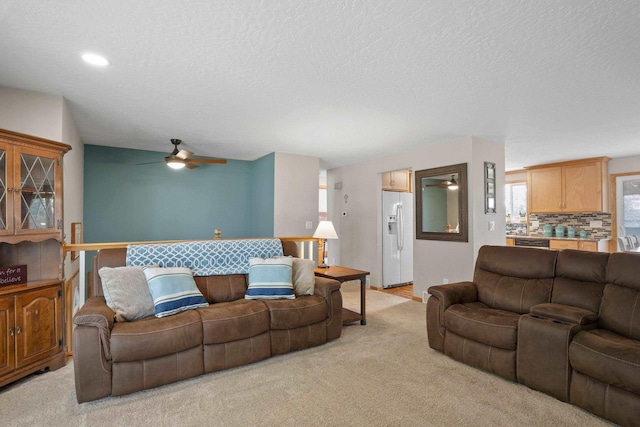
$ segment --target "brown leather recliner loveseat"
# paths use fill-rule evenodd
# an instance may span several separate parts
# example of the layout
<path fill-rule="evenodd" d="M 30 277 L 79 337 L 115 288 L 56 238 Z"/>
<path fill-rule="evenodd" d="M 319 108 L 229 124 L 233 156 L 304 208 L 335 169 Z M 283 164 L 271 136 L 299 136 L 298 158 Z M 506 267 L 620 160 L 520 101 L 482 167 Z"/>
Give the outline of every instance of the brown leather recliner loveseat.
<path fill-rule="evenodd" d="M 94 282 L 93 295 L 75 315 L 73 338 L 75 381 L 77 401 L 81 403 L 113 395 L 123 395 L 204 374 L 263 360 L 273 355 L 286 353 L 322 344 L 341 335 L 342 321 L 342 300 L 339 281 L 316 277 L 314 295 L 298 296 L 294 299 L 262 300 L 244 299 L 248 284 L 247 274 L 219 275 L 194 277 L 196 284 L 210 305 L 159 318 L 153 316 L 129 322 L 114 322 L 114 311 L 107 306 L 98 272 L 100 268 L 125 266 L 126 248 L 101 250 L 94 260 L 93 273 Z M 282 241 L 284 255 L 297 256 L 297 246 L 292 241 Z"/>
<path fill-rule="evenodd" d="M 597 253 L 573 250 L 557 251 L 518 247 L 484 246 L 479 250 L 472 282 L 464 282 L 430 287 L 426 313 L 428 338 L 430 347 L 460 361 L 539 390 L 559 399 L 576 405 L 606 419 L 625 426 L 640 426 L 640 255 L 631 253 Z"/>

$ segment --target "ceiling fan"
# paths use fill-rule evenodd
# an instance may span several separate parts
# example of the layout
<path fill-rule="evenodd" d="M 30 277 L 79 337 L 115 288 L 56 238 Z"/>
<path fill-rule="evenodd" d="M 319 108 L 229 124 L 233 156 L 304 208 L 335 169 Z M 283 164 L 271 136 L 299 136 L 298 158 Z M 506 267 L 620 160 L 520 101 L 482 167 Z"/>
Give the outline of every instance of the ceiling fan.
<path fill-rule="evenodd" d="M 451 190 L 454 190 L 458 189 L 458 184 L 455 178 L 455 175 L 452 175 L 450 180 L 446 180 L 441 182 L 442 183 L 434 184 L 428 184 L 424 186 L 426 187 L 443 187 L 447 188 Z"/>
<path fill-rule="evenodd" d="M 174 146 L 174 150 L 164 159 L 168 166 L 174 169 L 181 169 L 185 167 L 192 169 L 199 167 L 196 163 L 226 164 L 228 160 L 224 159 L 202 158 L 192 158 L 193 153 L 187 150 L 179 150 L 178 146 L 183 142 L 179 139 L 171 139 L 171 142 Z M 139 165 L 145 164 L 158 163 L 160 162 L 151 162 L 147 163 L 142 163 Z"/>

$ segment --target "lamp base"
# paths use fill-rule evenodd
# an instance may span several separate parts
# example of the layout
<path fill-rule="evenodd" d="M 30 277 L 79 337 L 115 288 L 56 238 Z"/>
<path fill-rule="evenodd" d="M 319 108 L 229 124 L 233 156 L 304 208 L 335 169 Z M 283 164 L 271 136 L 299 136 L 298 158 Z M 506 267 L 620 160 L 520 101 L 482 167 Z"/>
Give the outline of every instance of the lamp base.
<path fill-rule="evenodd" d="M 330 266 L 324 263 L 323 263 L 317 266 L 319 267 L 316 268 L 329 268 Z"/>

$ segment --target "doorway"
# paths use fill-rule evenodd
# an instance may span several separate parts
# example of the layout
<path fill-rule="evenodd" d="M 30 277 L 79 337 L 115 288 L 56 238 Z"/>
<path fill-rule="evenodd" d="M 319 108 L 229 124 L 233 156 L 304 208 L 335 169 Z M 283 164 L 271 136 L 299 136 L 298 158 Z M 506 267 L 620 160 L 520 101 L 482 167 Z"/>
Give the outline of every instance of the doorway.
<path fill-rule="evenodd" d="M 614 205 L 613 219 L 614 224 L 612 236 L 612 247 L 618 251 L 622 251 L 634 249 L 635 243 L 640 235 L 640 171 L 631 173 L 612 175 L 612 184 Z"/>
<path fill-rule="evenodd" d="M 384 289 L 409 285 L 413 283 L 413 253 L 414 231 L 414 201 L 412 187 L 412 171 L 408 169 L 383 172 L 381 176 L 382 198 L 382 222 L 381 226 L 382 248 L 382 285 Z"/>

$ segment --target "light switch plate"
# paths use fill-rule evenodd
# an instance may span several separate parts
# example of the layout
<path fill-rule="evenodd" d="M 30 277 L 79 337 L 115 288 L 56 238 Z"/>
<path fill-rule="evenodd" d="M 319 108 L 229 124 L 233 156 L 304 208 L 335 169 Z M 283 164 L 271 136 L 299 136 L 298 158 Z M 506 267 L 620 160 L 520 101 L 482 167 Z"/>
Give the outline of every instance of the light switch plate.
<path fill-rule="evenodd" d="M 492 220 L 488 222 L 488 230 L 491 231 L 495 231 L 495 221 Z"/>
<path fill-rule="evenodd" d="M 309 230 L 313 228 L 313 222 L 311 221 L 306 221 L 305 225 L 305 229 Z"/>
<path fill-rule="evenodd" d="M 603 224 L 601 220 L 593 220 L 595 221 L 590 221 L 590 227 L 593 228 L 602 228 Z"/>

